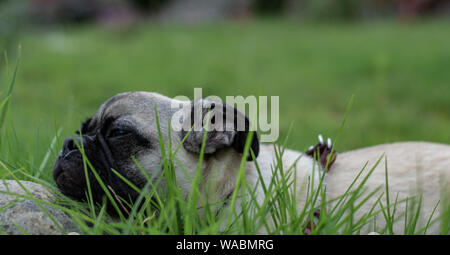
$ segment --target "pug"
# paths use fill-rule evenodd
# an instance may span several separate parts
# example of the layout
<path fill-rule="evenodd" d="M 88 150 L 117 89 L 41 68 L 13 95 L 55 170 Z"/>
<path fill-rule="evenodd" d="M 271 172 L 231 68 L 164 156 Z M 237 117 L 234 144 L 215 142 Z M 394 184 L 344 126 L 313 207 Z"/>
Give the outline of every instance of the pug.
<path fill-rule="evenodd" d="M 421 196 L 423 217 L 419 219 L 419 225 L 424 226 L 430 217 L 435 224 L 430 227 L 427 233 L 440 233 L 439 217 L 446 207 L 444 199 L 449 196 L 450 164 L 450 145 L 421 142 L 407 142 L 382 145 L 341 153 L 337 157 L 331 141 L 319 137 L 319 144 L 304 153 L 267 144 L 260 144 L 257 133 L 251 130 L 249 119 L 233 107 L 224 103 L 205 99 L 190 101 L 180 101 L 156 93 L 142 92 L 129 92 L 116 95 L 103 103 L 94 115 L 83 123 L 75 136 L 66 139 L 53 168 L 53 178 L 62 193 L 76 200 L 85 200 L 89 182 L 93 199 L 97 203 L 104 201 L 105 193 L 95 178 L 100 178 L 113 195 L 131 202 L 135 201 L 140 194 L 115 173 L 113 169 L 135 186 L 141 188 L 145 187 L 148 181 L 155 182 L 160 179 L 159 185 L 163 190 L 166 184 L 163 176 L 163 158 L 168 152 L 161 152 L 160 136 L 164 142 L 165 151 L 171 148 L 173 154 L 177 148 L 174 163 L 175 175 L 182 194 L 187 197 L 192 187 L 191 181 L 196 173 L 200 155 L 203 150 L 203 161 L 200 169 L 203 181 L 213 185 L 203 185 L 202 192 L 214 195 L 215 200 L 225 201 L 233 195 L 241 164 L 243 163 L 245 180 L 254 191 L 258 202 L 262 203 L 265 199 L 264 184 L 268 185 L 277 173 L 274 171 L 278 156 L 284 168 L 295 173 L 288 176 L 294 180 L 298 210 L 302 209 L 305 205 L 309 188 L 325 187 L 327 200 L 331 201 L 345 193 L 349 187 L 356 187 L 363 181 L 363 177 L 356 179 L 356 184 L 351 185 L 362 169 L 364 174 L 372 173 L 365 183 L 366 190 L 376 192 L 355 212 L 354 219 L 366 215 L 376 203 L 386 205 L 385 184 L 389 183 L 390 202 L 400 201 L 413 196 Z M 97 177 L 85 168 L 87 163 L 81 155 L 85 154 L 91 167 L 98 173 Z M 393 225 L 394 233 L 402 233 L 403 220 Z M 238 197 L 234 207 L 238 216 L 242 198 Z M 382 225 L 384 218 L 380 212 L 376 219 L 377 224 Z M 400 207 L 396 211 L 397 215 L 405 214 Z M 261 234 L 271 230 L 262 229 Z M 224 208 L 230 204 L 223 203 Z M 204 121 L 195 122 L 199 118 Z"/>

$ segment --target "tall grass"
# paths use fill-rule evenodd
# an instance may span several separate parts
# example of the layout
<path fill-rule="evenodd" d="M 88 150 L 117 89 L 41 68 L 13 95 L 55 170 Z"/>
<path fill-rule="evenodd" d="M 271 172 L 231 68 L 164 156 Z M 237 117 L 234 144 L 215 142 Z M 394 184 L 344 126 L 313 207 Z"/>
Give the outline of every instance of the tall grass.
<path fill-rule="evenodd" d="M 249 150 L 251 134 L 246 141 L 242 161 L 238 170 L 235 188 L 230 198 L 218 200 L 207 191 L 209 183 L 204 183 L 201 172 L 206 138 L 204 135 L 197 168 L 194 176 L 189 176 L 187 169 L 182 169 L 192 185 L 188 196 L 184 196 L 177 182 L 175 165 L 179 165 L 176 155 L 189 133 L 189 131 L 176 148 L 171 147 L 171 133 L 167 141 L 163 139 L 156 107 L 155 109 L 162 160 L 161 166 L 163 174 L 155 179 L 133 159 L 142 175 L 147 178 L 147 183 L 143 188 L 139 188 L 125 178 L 115 169 L 110 170 L 140 194 L 133 204 L 117 195 L 104 183 L 86 155 L 82 143 L 77 145 L 82 155 L 87 185 L 86 202 L 76 202 L 60 193 L 53 182 L 46 182 L 40 176 L 48 160 L 47 155 L 41 160 L 37 171 L 20 162 L 20 155 L 12 155 L 18 151 L 8 150 L 8 144 L 13 141 L 10 130 L 3 129 L 3 122 L 7 120 L 8 106 L 13 91 L 15 78 L 18 68 L 17 64 L 11 77 L 7 92 L 0 106 L 2 156 L 0 160 L 0 179 L 15 179 L 26 192 L 22 194 L 13 194 L 8 191 L 1 191 L 2 194 L 8 194 L 35 201 L 61 231 L 65 233 L 58 221 L 50 215 L 44 206 L 57 208 L 68 214 L 83 234 L 253 234 L 264 232 L 270 234 L 305 234 L 307 226 L 311 225 L 310 234 L 358 234 L 370 231 L 376 231 L 381 234 L 424 234 L 433 222 L 429 219 L 425 227 L 418 229 L 417 224 L 421 209 L 421 198 L 409 198 L 404 201 L 393 200 L 389 197 L 388 170 L 386 166 L 386 182 L 385 191 L 378 195 L 375 203 L 359 218 L 355 217 L 357 211 L 382 189 L 368 190 L 364 185 L 383 158 L 382 156 L 370 170 L 365 165 L 343 195 L 329 200 L 326 195 L 326 187 L 323 183 L 325 175 L 321 174 L 320 184 L 315 186 L 314 179 L 308 179 L 305 204 L 302 208 L 298 208 L 297 201 L 296 172 L 284 165 L 282 160 L 289 137 L 288 134 L 282 143 L 274 144 L 275 162 L 272 169 L 273 177 L 269 183 L 265 183 L 258 163 L 253 161 L 259 174 L 257 185 L 261 185 L 264 196 L 264 201 L 258 201 L 255 186 L 248 183 L 244 174 L 247 155 L 256 156 Z M 41 200 L 33 196 L 20 181 L 25 179 L 42 184 L 53 193 L 56 199 L 52 202 Z M 442 214 L 437 220 L 441 221 L 441 234 L 450 234 L 450 207 L 441 200 Z M 106 195 L 102 203 L 94 204 L 89 173 L 95 178 Z M 393 224 L 401 218 L 397 214 L 401 205 L 407 208 L 404 218 L 404 232 L 394 233 Z M 114 218 L 107 214 L 107 203 L 111 204 L 118 216 Z M 383 214 L 386 223 L 382 224 L 375 222 L 378 214 Z M 337 136 L 341 133 L 348 114 L 348 109 Z M 53 151 L 55 142 L 46 146 L 49 151 Z M 319 208 L 321 212 L 318 218 L 313 215 Z M 60 135 L 57 131 L 54 140 Z M 8 205 L 0 209 L 1 213 Z M 383 205 L 382 196 L 386 198 Z M 164 188 L 160 185 L 164 182 Z"/>

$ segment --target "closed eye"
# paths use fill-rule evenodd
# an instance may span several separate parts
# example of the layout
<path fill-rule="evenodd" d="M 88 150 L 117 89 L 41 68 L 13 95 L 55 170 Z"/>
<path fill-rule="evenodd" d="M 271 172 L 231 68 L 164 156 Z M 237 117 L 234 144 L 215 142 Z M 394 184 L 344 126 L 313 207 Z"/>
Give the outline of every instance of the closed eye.
<path fill-rule="evenodd" d="M 110 138 L 121 137 L 129 135 L 133 133 L 132 131 L 122 128 L 114 128 L 108 133 L 108 137 Z"/>

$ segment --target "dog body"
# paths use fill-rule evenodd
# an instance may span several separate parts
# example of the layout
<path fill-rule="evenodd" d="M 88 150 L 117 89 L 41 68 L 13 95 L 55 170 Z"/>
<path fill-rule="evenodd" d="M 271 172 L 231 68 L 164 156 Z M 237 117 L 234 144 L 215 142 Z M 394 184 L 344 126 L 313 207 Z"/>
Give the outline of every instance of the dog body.
<path fill-rule="evenodd" d="M 387 210 L 386 189 L 386 180 L 388 181 L 390 209 L 392 213 L 395 206 L 395 219 L 392 231 L 397 234 L 402 234 L 405 228 L 404 223 L 407 197 L 410 206 L 422 196 L 421 200 L 422 204 L 416 230 L 423 228 L 429 220 L 438 222 L 427 229 L 427 234 L 436 234 L 440 232 L 439 216 L 444 213 L 443 206 L 448 206 L 450 191 L 450 146 L 441 144 L 422 142 L 403 142 L 401 143 L 386 144 L 345 152 L 339 154 L 336 161 L 325 175 L 323 182 L 326 187 L 326 195 L 328 202 L 341 197 L 354 182 L 351 190 L 355 190 L 364 179 L 371 172 L 364 185 L 366 190 L 364 194 L 374 193 L 353 215 L 354 219 L 359 219 L 368 213 L 381 209 L 379 203 Z M 296 183 L 297 189 L 297 208 L 300 212 L 305 204 L 306 192 L 305 184 L 308 178 L 314 177 L 314 183 L 318 185 L 323 170 L 313 171 L 320 168 L 319 164 L 298 151 L 286 150 L 283 159 L 284 169 L 293 168 L 297 173 Z M 261 145 L 260 157 L 258 162 L 265 173 L 266 179 L 270 180 L 272 166 L 268 167 L 270 160 L 276 162 L 272 146 Z M 381 211 L 374 222 L 379 227 L 384 227 L 385 219 Z M 364 234 L 373 231 L 373 226 L 367 226 L 361 230 Z M 249 161 L 248 171 L 256 171 Z M 330 210 L 337 202 L 328 204 Z M 409 210 L 409 214 L 416 211 Z M 370 207 L 376 205 L 374 210 Z M 301 158 L 300 162 L 295 160 Z M 252 175 L 251 179 L 256 178 Z"/>
<path fill-rule="evenodd" d="M 203 149 L 205 154 L 201 169 L 202 179 L 206 184 L 202 189 L 203 193 L 213 194 L 215 200 L 226 200 L 234 191 L 241 163 L 245 163 L 245 179 L 250 186 L 254 187 L 258 203 L 264 201 L 265 197 L 263 183 L 269 184 L 274 177 L 274 164 L 277 160 L 277 153 L 272 145 L 260 145 L 255 135 L 249 147 L 256 158 L 252 157 L 243 160 L 242 156 L 249 131 L 248 119 L 232 107 L 208 100 L 182 101 L 169 98 L 156 93 L 141 92 L 122 93 L 106 101 L 95 114 L 83 124 L 78 136 L 66 139 L 61 152 L 54 166 L 54 178 L 61 192 L 75 199 L 84 200 L 87 187 L 82 150 L 102 180 L 116 195 L 133 200 L 139 195 L 110 170 L 113 169 L 140 188 L 144 187 L 149 178 L 153 183 L 162 175 L 163 155 L 168 155 L 169 149 L 175 156 L 174 167 L 178 184 L 183 194 L 187 197 L 192 187 L 191 180 L 196 174 L 204 133 L 206 141 Z M 367 170 L 385 153 L 387 160 L 391 202 L 405 197 L 422 190 L 425 214 L 429 215 L 439 199 L 439 194 L 443 192 L 448 194 L 448 187 L 450 159 L 450 146 L 427 143 L 401 143 L 379 146 L 343 153 L 339 157 L 324 178 L 328 198 L 338 197 L 343 194 L 368 160 Z M 282 154 L 282 167 L 296 172 L 290 178 L 295 178 L 298 210 L 302 209 L 305 203 L 308 183 L 313 180 L 314 188 L 318 185 L 324 172 L 314 159 L 299 152 L 286 149 Z M 192 118 L 188 121 L 185 114 L 178 118 L 174 118 L 182 109 L 190 114 L 199 103 L 202 118 L 213 115 L 216 119 L 224 117 L 224 122 L 216 122 L 233 128 L 203 132 L 207 127 L 189 132 L 173 129 L 176 124 L 192 126 Z M 369 191 L 385 184 L 384 160 L 376 168 L 366 184 Z M 92 175 L 88 172 L 94 201 L 101 202 L 104 194 Z M 371 209 L 363 206 L 357 213 L 363 215 Z M 373 196 L 367 205 L 372 205 L 377 202 L 378 196 Z M 225 116 L 229 111 L 234 112 L 233 119 Z M 235 206 L 238 213 L 240 209 L 239 198 Z M 236 128 L 242 121 L 245 130 Z M 164 190 L 166 184 L 163 178 L 160 185 Z M 431 233 L 438 233 L 439 227 L 432 229 Z M 160 137 L 165 142 L 161 151 Z M 208 119 L 213 126 L 217 124 L 212 119 Z M 261 178 L 255 164 L 254 159 L 259 167 Z"/>

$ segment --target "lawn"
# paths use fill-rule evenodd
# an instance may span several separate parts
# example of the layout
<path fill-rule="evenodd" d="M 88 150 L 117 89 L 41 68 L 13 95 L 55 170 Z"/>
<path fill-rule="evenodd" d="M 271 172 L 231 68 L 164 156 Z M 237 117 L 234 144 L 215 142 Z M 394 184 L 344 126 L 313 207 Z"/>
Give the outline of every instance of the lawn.
<path fill-rule="evenodd" d="M 289 127 L 293 123 L 288 146 L 302 151 L 315 142 L 318 133 L 333 137 L 337 134 L 351 96 L 355 95 L 354 103 L 337 149 L 343 151 L 382 143 L 409 140 L 423 140 L 450 144 L 450 44 L 449 21 L 432 21 L 410 24 L 392 22 L 349 24 L 314 24 L 272 20 L 260 20 L 241 23 L 230 23 L 196 26 L 143 24 L 130 29 L 107 29 L 95 26 L 63 27 L 26 33 L 21 36 L 22 57 L 11 103 L 10 115 L 6 125 L 9 143 L 3 143 L 1 159 L 17 167 L 23 166 L 33 172 L 40 166 L 58 129 L 62 130 L 41 175 L 45 180 L 51 180 L 51 167 L 64 138 L 72 134 L 83 120 L 95 112 L 102 102 L 119 92 L 137 90 L 153 91 L 170 96 L 185 95 L 193 98 L 193 87 L 202 87 L 204 96 L 213 94 L 221 97 L 238 95 L 279 96 L 281 137 L 285 136 Z M 4 96 L 7 86 L 4 61 L 0 61 L 0 89 Z M 9 51 L 10 68 L 13 66 L 15 51 Z"/>

